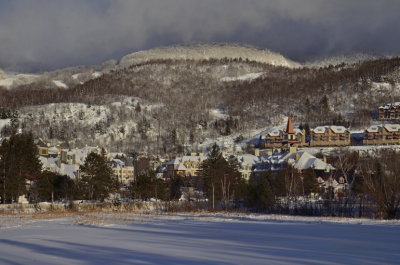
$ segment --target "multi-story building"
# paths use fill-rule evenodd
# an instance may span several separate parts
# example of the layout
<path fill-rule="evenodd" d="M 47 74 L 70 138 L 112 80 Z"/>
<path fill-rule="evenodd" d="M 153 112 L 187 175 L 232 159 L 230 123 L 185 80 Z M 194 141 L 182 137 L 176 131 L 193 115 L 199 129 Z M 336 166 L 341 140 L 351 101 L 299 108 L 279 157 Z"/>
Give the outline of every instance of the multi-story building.
<path fill-rule="evenodd" d="M 310 135 L 311 133 L 311 139 L 309 145 L 312 146 L 350 146 L 350 131 L 346 128 L 342 126 L 320 126 L 311 130 Z"/>
<path fill-rule="evenodd" d="M 179 175 L 183 177 L 198 176 L 200 171 L 201 163 L 208 157 L 206 157 L 202 154 L 196 155 L 198 154 L 192 154 L 189 156 L 178 157 L 170 161 L 166 164 L 165 177 L 167 178 L 171 178 Z"/>
<path fill-rule="evenodd" d="M 378 125 L 372 126 L 365 130 L 364 135 L 364 139 L 363 144 L 366 145 L 372 145 L 395 144 L 400 144 L 400 124 L 385 124 L 381 125 Z"/>
<path fill-rule="evenodd" d="M 286 128 L 282 128 L 276 127 L 268 131 L 265 135 L 265 148 L 278 148 L 284 145 L 297 146 L 304 146 L 306 143 L 305 131 L 297 128 L 294 130 L 292 120 L 289 116 L 288 121 Z"/>
<path fill-rule="evenodd" d="M 259 161 L 254 167 L 253 173 L 255 177 L 259 177 L 268 172 L 275 172 L 283 170 L 285 166 L 289 165 L 299 172 L 306 171 L 304 170 L 312 169 L 316 172 L 317 176 L 329 176 L 334 169 L 334 167 L 328 163 L 327 163 L 326 159 L 320 159 L 312 155 L 305 151 L 298 151 L 297 147 L 293 147 L 288 150 L 289 151 L 277 153 L 260 157 Z"/>
<path fill-rule="evenodd" d="M 201 165 L 207 157 L 202 154 L 199 155 L 193 154 L 190 156 L 177 157 L 166 164 L 166 168 L 164 172 L 164 178 L 170 178 L 178 175 L 184 177 L 194 177 L 199 176 L 201 170 Z M 234 155 L 237 159 L 240 166 L 239 171 L 244 179 L 249 180 L 252 174 L 253 167 L 259 160 L 258 156 L 253 155 L 249 154 L 244 154 L 242 155 Z M 226 160 L 231 154 L 226 153 L 221 153 Z"/>
<path fill-rule="evenodd" d="M 119 159 L 113 159 L 110 164 L 113 171 L 113 175 L 117 180 L 119 184 L 128 184 L 134 181 L 134 167 L 131 165 L 126 164 L 126 163 Z"/>
<path fill-rule="evenodd" d="M 382 120 L 400 120 L 400 102 L 394 102 L 396 103 L 391 103 L 387 104 L 384 106 L 380 106 L 379 109 L 379 119 Z"/>

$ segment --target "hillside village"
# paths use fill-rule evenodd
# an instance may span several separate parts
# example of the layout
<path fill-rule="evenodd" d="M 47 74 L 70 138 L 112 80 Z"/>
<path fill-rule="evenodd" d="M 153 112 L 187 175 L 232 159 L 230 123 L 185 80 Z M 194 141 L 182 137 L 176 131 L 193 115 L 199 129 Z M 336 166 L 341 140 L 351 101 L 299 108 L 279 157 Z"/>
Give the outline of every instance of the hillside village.
<path fill-rule="evenodd" d="M 226 148 L 222 153 L 225 159 L 233 155 L 240 164 L 239 170 L 242 178 L 248 181 L 252 178 L 259 178 L 268 172 L 275 172 L 281 170 L 288 165 L 300 172 L 311 169 L 315 172 L 316 180 L 323 190 L 331 189 L 336 194 L 346 189 L 346 179 L 336 172 L 334 166 L 328 163 L 326 154 L 318 157 L 308 151 L 308 147 L 333 147 L 340 148 L 355 145 L 395 145 L 400 144 L 400 124 L 385 124 L 372 126 L 364 130 L 352 131 L 343 126 L 319 126 L 308 130 L 308 135 L 304 127 L 295 128 L 291 117 L 289 117 L 286 127 L 275 127 L 264 132 L 258 144 L 251 149 L 253 153 L 246 153 L 240 147 Z M 135 176 L 134 159 L 144 158 L 146 162 L 141 167 L 155 172 L 158 179 L 168 180 L 177 176 L 186 178 L 199 177 L 203 161 L 207 159 L 207 153 L 191 153 L 187 155 L 173 157 L 169 159 L 144 153 L 138 155 L 134 158 L 128 154 L 107 152 L 107 160 L 113 171 L 113 176 L 121 186 L 126 186 L 135 181 Z M 84 164 L 86 157 L 93 152 L 99 154 L 103 151 L 98 147 L 86 147 L 74 149 L 52 146 L 41 139 L 37 139 L 36 144 L 38 148 L 40 161 L 44 170 L 77 179 L 81 178 L 80 166 Z"/>

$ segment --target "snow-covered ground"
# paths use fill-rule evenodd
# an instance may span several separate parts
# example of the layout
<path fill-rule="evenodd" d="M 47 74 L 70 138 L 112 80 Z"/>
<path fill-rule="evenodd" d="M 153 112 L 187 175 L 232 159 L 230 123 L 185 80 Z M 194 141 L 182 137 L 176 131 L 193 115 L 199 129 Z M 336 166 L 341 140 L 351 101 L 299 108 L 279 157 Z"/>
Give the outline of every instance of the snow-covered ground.
<path fill-rule="evenodd" d="M 241 81 L 251 81 L 258 78 L 264 74 L 265 73 L 250 73 L 237 77 L 225 77 L 220 80 L 223 82 Z"/>
<path fill-rule="evenodd" d="M 25 218 L 16 216 L 1 216 L 0 241 L 0 264 L 7 264 L 220 264 L 398 264 L 400 257 L 400 224 L 396 221 L 389 222 L 348 219 L 334 219 L 253 215 L 214 215 L 200 214 L 190 215 L 184 214 L 166 215 L 98 214 L 91 217 L 87 215 L 57 219 L 32 220 L 25 222 L 20 222 Z"/>
<path fill-rule="evenodd" d="M 63 81 L 59 80 L 53 80 L 53 83 L 58 87 L 67 89 L 68 87 Z"/>

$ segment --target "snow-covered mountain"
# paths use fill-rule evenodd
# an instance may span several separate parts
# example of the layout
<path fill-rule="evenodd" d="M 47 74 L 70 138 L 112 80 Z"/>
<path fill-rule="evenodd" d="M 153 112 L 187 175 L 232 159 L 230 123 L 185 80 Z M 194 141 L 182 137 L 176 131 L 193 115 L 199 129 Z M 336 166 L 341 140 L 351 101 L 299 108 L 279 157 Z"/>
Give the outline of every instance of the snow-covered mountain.
<path fill-rule="evenodd" d="M 66 143 L 72 146 L 85 144 L 100 145 L 115 151 L 144 150 L 154 153 L 170 153 L 186 151 L 201 151 L 207 148 L 207 143 L 220 142 L 227 146 L 238 145 L 238 139 L 251 139 L 262 130 L 282 123 L 282 118 L 290 114 L 299 123 L 313 123 L 309 126 L 330 124 L 340 122 L 364 127 L 371 123 L 378 106 L 393 101 L 400 101 L 400 59 L 392 58 L 374 61 L 378 58 L 365 55 L 341 56 L 313 62 L 315 67 L 304 67 L 276 53 L 245 46 L 196 44 L 192 45 L 167 47 L 134 53 L 124 57 L 119 61 L 110 61 L 101 65 L 72 67 L 34 76 L 0 72 L 0 84 L 8 90 L 0 89 L 0 104 L 3 120 L 0 124 L 0 136 L 11 134 L 12 126 L 19 126 L 45 139 Z M 347 66 L 317 68 L 322 66 L 339 65 L 343 63 Z M 18 86 L 22 79 L 27 81 Z"/>
<path fill-rule="evenodd" d="M 145 62 L 158 59 L 186 59 L 197 60 L 220 59 L 226 58 L 231 59 L 237 59 L 241 58 L 244 60 L 254 61 L 262 63 L 269 64 L 276 66 L 282 66 L 292 68 L 301 66 L 300 64 L 286 58 L 280 54 L 268 50 L 264 50 L 248 46 L 227 44 L 194 44 L 190 45 L 186 45 L 172 46 L 153 49 L 145 51 L 141 51 L 130 54 L 122 58 L 117 68 L 124 68 L 131 65 Z"/>
<path fill-rule="evenodd" d="M 28 74 L 24 74 L 6 73 L 0 69 L 0 87 L 10 88 L 13 87 L 29 84 L 34 82 L 38 79 L 39 75 Z"/>
<path fill-rule="evenodd" d="M 0 70 L 0 87 L 5 87 L 8 89 L 24 85 L 28 85 L 36 82 L 41 84 L 42 87 L 49 88 L 66 88 L 75 86 L 96 78 L 108 73 L 113 70 L 119 70 L 124 69 L 130 66 L 156 60 L 184 60 L 188 59 L 197 61 L 215 59 L 219 60 L 221 59 L 250 61 L 277 66 L 281 66 L 291 68 L 301 67 L 301 64 L 286 58 L 280 54 L 267 50 L 260 49 L 248 46 L 228 44 L 194 44 L 190 45 L 182 45 L 158 48 L 137 52 L 124 56 L 119 62 L 112 60 L 106 62 L 100 65 L 71 67 L 37 75 L 25 74 L 6 74 Z M 262 75 L 258 73 L 246 72 L 238 72 L 238 75 L 221 76 L 225 81 L 232 80 L 253 79 Z"/>

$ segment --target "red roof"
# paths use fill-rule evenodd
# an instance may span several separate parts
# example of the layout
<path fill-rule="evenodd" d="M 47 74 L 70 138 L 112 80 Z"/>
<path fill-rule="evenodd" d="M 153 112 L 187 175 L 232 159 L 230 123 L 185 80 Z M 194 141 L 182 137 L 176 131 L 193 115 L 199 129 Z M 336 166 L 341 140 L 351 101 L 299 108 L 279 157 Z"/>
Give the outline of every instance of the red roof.
<path fill-rule="evenodd" d="M 288 120 L 286 132 L 288 134 L 294 134 L 294 131 L 291 117 L 288 117 Z"/>

